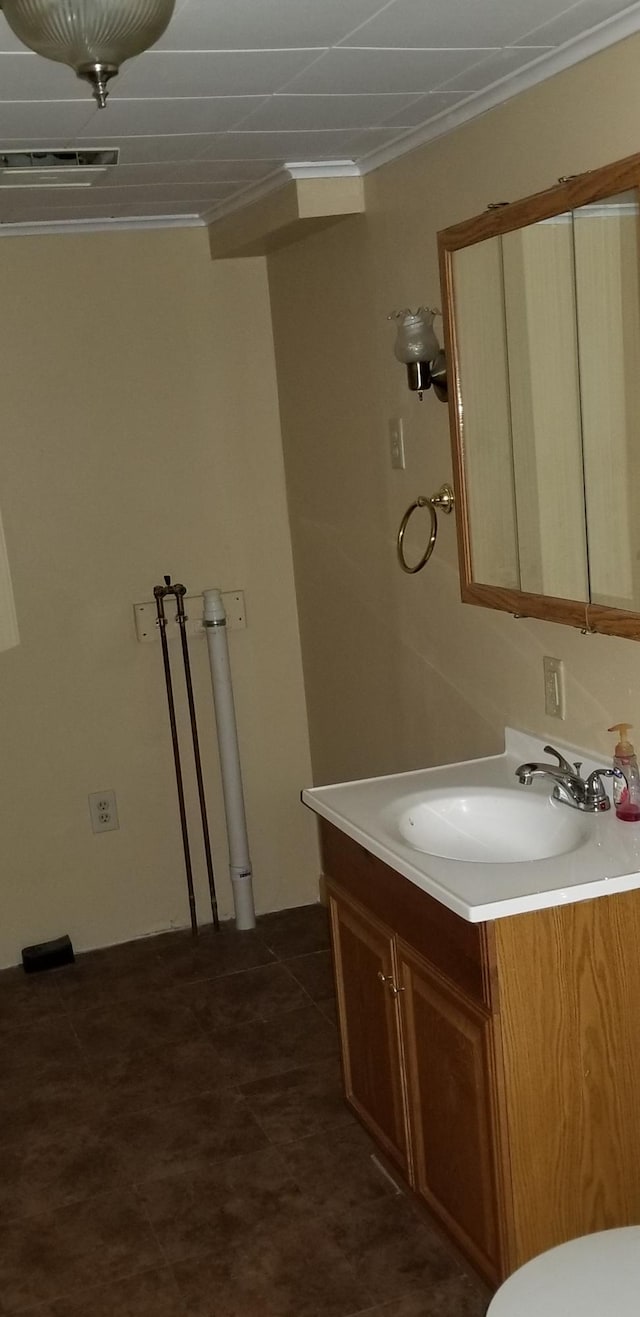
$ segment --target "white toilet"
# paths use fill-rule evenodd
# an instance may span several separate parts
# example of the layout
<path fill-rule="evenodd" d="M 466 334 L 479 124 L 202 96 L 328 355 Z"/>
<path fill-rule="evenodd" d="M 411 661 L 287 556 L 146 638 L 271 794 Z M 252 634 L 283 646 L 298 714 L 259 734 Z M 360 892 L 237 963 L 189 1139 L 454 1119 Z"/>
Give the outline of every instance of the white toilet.
<path fill-rule="evenodd" d="M 486 1317 L 640 1317 L 640 1225 L 609 1230 L 577 1238 L 550 1250 L 529 1261 L 504 1282 L 489 1305 Z"/>

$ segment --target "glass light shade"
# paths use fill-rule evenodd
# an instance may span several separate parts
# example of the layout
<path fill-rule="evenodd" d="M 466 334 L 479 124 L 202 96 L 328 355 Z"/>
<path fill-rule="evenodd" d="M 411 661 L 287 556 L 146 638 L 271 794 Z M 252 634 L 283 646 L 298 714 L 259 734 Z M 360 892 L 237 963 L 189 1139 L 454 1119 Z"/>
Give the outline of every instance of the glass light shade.
<path fill-rule="evenodd" d="M 21 41 L 32 50 L 46 58 L 67 64 L 92 84 L 98 104 L 103 108 L 106 101 L 106 83 L 124 61 L 143 52 L 156 42 L 165 30 L 173 14 L 175 0 L 2 0 L 2 9 L 9 25 Z"/>
<path fill-rule="evenodd" d="M 420 307 L 414 312 L 407 308 L 394 314 L 398 324 L 394 352 L 397 359 L 406 364 L 432 362 L 441 350 L 432 325 L 437 312 L 427 307 Z"/>

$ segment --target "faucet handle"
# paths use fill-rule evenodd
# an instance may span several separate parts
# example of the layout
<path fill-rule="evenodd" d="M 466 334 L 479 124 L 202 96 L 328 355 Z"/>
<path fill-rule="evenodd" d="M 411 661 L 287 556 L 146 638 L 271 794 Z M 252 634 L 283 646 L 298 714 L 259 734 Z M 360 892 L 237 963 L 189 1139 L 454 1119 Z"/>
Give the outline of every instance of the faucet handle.
<path fill-rule="evenodd" d="M 610 802 L 603 785 L 602 778 L 607 777 L 626 780 L 621 770 L 616 768 L 602 768 L 593 770 L 587 779 L 585 795 L 587 800 L 599 811 L 609 810 Z"/>
<path fill-rule="evenodd" d="M 581 775 L 582 761 L 574 761 L 574 766 L 577 777 Z"/>
<path fill-rule="evenodd" d="M 574 771 L 573 767 L 559 751 L 550 745 L 546 745 L 544 748 L 544 752 L 553 756 L 558 760 L 559 766 L 563 772 L 573 775 Z"/>

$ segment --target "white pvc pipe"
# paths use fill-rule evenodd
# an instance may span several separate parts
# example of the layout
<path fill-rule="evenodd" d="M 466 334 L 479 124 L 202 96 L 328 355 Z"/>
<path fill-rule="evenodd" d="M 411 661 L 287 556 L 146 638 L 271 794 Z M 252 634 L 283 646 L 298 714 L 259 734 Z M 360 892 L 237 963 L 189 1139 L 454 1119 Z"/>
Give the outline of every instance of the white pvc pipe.
<path fill-rule="evenodd" d="M 236 926 L 238 930 L 253 929 L 256 924 L 252 879 L 252 868 L 250 860 L 237 732 L 227 637 L 225 609 L 220 590 L 212 589 L 203 592 L 204 603 L 203 622 L 207 638 L 214 700 L 220 763 L 229 848 L 230 872 L 234 904 Z"/>

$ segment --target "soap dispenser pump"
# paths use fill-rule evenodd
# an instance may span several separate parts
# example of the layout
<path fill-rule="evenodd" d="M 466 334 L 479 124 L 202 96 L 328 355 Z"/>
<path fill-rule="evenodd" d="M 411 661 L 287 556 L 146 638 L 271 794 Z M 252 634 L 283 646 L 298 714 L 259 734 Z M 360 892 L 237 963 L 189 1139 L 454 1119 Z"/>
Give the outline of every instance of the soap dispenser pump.
<path fill-rule="evenodd" d="M 633 744 L 627 739 L 627 733 L 632 724 L 620 723 L 607 729 L 620 735 L 614 751 L 613 766 L 621 771 L 625 780 L 615 777 L 613 785 L 613 798 L 617 818 L 623 821 L 640 822 L 640 772 Z"/>

